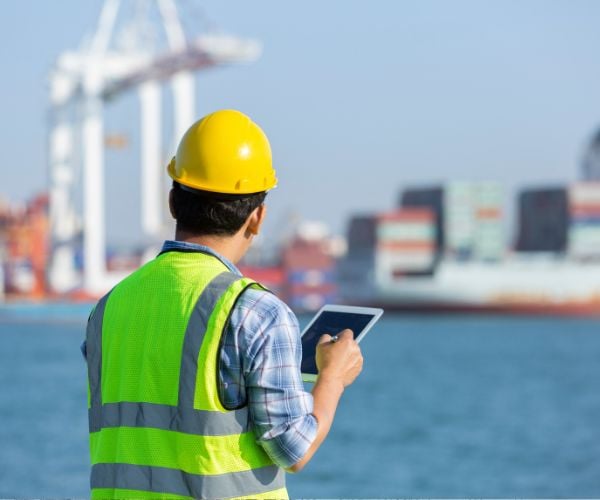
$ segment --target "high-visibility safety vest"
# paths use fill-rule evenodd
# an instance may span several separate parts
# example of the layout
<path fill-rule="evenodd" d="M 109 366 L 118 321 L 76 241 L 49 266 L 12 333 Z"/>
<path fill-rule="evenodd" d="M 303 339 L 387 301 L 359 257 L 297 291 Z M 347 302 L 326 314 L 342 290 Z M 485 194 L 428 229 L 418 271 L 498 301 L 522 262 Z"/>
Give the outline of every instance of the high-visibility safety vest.
<path fill-rule="evenodd" d="M 238 297 L 246 288 L 260 286 L 253 281 L 230 272 L 220 260 L 213 256 L 198 252 L 168 251 L 136 271 L 100 300 L 90 318 L 87 330 L 88 390 L 92 498 L 287 498 L 284 470 L 276 466 L 257 442 L 246 406 L 232 410 L 223 407 L 218 394 L 219 356 L 224 329 Z"/>

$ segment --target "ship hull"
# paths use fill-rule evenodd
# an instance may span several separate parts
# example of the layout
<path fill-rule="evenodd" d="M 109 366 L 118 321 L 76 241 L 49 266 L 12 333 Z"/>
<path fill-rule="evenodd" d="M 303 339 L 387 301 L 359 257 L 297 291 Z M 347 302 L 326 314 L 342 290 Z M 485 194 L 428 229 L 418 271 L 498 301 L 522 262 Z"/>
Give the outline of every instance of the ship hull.
<path fill-rule="evenodd" d="M 550 257 L 524 258 L 517 256 L 502 262 L 490 263 L 456 262 L 441 260 L 430 275 L 399 277 L 377 272 L 364 273 L 360 281 L 341 283 L 340 290 L 345 303 L 381 307 L 389 311 L 429 313 L 508 314 L 568 316 L 600 316 L 600 263 L 585 263 Z"/>

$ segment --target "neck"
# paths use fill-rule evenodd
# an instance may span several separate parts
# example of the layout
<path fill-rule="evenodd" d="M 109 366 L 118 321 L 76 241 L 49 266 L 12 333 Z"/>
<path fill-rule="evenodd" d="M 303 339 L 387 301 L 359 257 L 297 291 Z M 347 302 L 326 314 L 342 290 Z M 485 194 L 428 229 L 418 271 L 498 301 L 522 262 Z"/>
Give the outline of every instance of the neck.
<path fill-rule="evenodd" d="M 239 262 L 246 252 L 247 248 L 243 241 L 240 241 L 237 234 L 232 236 L 225 236 L 203 235 L 199 236 L 190 234 L 183 231 L 177 230 L 175 234 L 175 240 L 180 241 L 198 244 L 206 246 L 210 248 L 230 261 L 235 264 Z"/>

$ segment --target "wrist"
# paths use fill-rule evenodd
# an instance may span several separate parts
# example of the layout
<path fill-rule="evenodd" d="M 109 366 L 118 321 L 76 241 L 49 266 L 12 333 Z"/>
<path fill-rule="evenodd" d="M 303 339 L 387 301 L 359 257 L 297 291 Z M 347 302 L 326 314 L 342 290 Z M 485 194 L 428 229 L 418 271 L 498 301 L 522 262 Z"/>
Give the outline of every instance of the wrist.
<path fill-rule="evenodd" d="M 326 386 L 329 390 L 339 394 L 340 396 L 344 392 L 345 386 L 341 377 L 335 375 L 327 371 L 320 371 L 317 378 L 317 383 L 322 386 Z"/>

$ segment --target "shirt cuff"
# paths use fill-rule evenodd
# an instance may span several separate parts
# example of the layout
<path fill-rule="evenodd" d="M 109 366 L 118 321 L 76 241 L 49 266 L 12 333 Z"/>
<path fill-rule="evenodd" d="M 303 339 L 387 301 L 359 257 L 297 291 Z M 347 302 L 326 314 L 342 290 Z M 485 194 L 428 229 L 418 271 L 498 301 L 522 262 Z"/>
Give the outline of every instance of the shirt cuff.
<path fill-rule="evenodd" d="M 300 461 L 304 456 L 316 438 L 318 424 L 316 419 L 313 414 L 308 414 L 295 420 L 279 429 L 275 428 L 257 440 L 259 442 L 276 465 L 283 468 L 288 468 Z"/>

